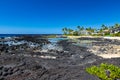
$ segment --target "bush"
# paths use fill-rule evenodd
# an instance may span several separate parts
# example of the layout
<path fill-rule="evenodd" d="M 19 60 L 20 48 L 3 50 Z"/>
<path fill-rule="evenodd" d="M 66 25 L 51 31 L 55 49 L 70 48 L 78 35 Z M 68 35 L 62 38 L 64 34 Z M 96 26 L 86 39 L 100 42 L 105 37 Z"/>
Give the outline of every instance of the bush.
<path fill-rule="evenodd" d="M 115 36 L 120 36 L 120 32 L 118 33 L 116 33 Z"/>
<path fill-rule="evenodd" d="M 115 37 L 116 35 L 116 37 L 120 37 L 120 32 L 112 34 L 111 35 Z"/>
<path fill-rule="evenodd" d="M 94 66 L 87 68 L 86 69 L 87 72 L 93 75 L 95 75 L 101 79 L 102 80 L 113 80 L 120 79 L 120 68 L 112 64 L 101 63 L 100 66 L 96 67 L 98 66 Z"/>

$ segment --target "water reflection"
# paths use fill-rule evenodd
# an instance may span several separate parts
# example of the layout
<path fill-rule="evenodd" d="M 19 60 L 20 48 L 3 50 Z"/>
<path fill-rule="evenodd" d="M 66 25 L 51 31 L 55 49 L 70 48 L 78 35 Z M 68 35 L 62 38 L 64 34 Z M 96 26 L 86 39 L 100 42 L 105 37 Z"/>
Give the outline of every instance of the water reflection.
<path fill-rule="evenodd" d="M 48 44 L 47 44 L 42 47 L 42 50 L 53 50 L 62 51 L 63 50 L 62 46 L 60 46 L 56 43 L 61 40 L 66 40 L 68 38 L 49 38 L 48 40 L 52 43 Z"/>
<path fill-rule="evenodd" d="M 74 43 L 71 44 L 83 47 L 87 47 L 88 48 L 92 47 L 92 42 L 95 42 L 95 40 L 83 40 L 75 39 L 70 40 Z"/>

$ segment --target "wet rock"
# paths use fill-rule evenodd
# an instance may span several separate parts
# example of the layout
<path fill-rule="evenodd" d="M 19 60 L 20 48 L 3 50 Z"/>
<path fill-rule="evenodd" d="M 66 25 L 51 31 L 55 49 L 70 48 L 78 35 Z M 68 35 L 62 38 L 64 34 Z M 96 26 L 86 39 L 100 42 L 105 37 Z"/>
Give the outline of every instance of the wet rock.
<path fill-rule="evenodd" d="M 47 52 L 39 52 L 40 51 L 41 46 L 37 47 L 34 48 L 29 46 L 28 43 L 26 44 L 10 46 L 5 46 L 5 48 L 3 52 L 8 54 L 0 55 L 0 77 L 6 78 L 6 80 L 89 80 L 87 79 L 96 80 L 101 80 L 96 77 L 86 73 L 85 68 L 94 65 L 98 65 L 103 62 L 108 63 L 116 64 L 116 65 L 120 66 L 120 58 L 114 59 L 105 59 L 98 57 L 90 52 L 89 53 L 88 48 L 72 45 L 72 42 L 66 40 L 58 43 L 58 45 L 62 46 L 63 48 L 63 50 L 62 51 L 56 50 L 51 50 Z M 106 54 L 108 52 L 104 52 L 107 51 L 105 50 L 110 51 L 111 48 L 114 52 L 116 52 L 112 49 L 115 48 L 115 46 L 114 45 L 110 46 L 111 44 L 116 43 L 114 42 L 109 41 L 100 39 L 94 39 L 97 41 L 102 41 L 98 43 L 94 43 L 93 45 L 100 46 L 102 46 L 104 53 Z M 31 41 L 31 37 L 30 37 L 25 40 L 28 42 L 30 42 L 30 46 L 32 43 L 36 43 L 45 44 L 47 43 L 43 41 L 36 41 L 40 39 L 37 38 L 37 36 L 35 40 L 32 40 Z M 53 56 L 57 57 L 56 59 L 44 58 L 38 57 L 40 56 Z M 100 48 L 96 47 L 93 49 L 98 51 L 99 49 Z M 38 52 L 34 52 L 33 51 L 33 50 L 38 50 L 40 50 Z M 28 56 L 28 55 L 32 55 L 31 54 L 34 56 L 34 55 L 37 57 Z M 22 37 L 21 40 L 15 40 L 18 41 L 24 40 Z M 5 52 L 6 49 L 9 52 Z M 7 68 L 9 70 L 3 70 Z M 91 40 L 91 39 L 86 38 L 86 39 Z M 14 55 L 12 54 L 13 52 L 14 54 Z M 108 45 L 109 43 L 110 45 Z M 3 68 L 2 66 L 3 64 Z M 4 77 L 3 75 L 4 73 Z M 33 36 L 32 38 L 33 39 Z"/>
<path fill-rule="evenodd" d="M 0 80 L 5 80 L 5 78 L 1 77 L 0 76 Z"/>
<path fill-rule="evenodd" d="M 3 77 L 4 75 L 4 77 L 8 75 L 8 73 L 7 72 L 3 72 L 2 75 Z"/>
<path fill-rule="evenodd" d="M 12 69 L 11 71 L 10 69 L 8 72 L 8 75 L 12 75 L 13 73 Z"/>
<path fill-rule="evenodd" d="M 0 66 L 0 70 L 4 69 L 3 68 L 3 66 Z"/>
<path fill-rule="evenodd" d="M 9 69 L 5 67 L 3 69 L 4 72 L 7 72 Z"/>
<path fill-rule="evenodd" d="M 0 76 L 2 76 L 2 71 L 0 71 Z"/>

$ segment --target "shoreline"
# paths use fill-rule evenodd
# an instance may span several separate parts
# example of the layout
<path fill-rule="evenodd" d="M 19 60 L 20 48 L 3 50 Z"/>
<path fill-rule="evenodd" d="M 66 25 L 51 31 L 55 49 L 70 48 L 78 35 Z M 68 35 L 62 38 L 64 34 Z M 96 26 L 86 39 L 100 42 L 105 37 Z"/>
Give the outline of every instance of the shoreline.
<path fill-rule="evenodd" d="M 34 80 L 40 80 L 38 79 L 44 80 L 48 79 L 46 80 L 54 80 L 58 78 L 61 80 L 68 80 L 70 79 L 75 80 L 73 79 L 80 80 L 89 80 L 87 79 L 94 80 L 99 80 L 99 78 L 97 78 L 86 73 L 85 68 L 90 66 L 93 65 L 98 65 L 101 63 L 108 63 L 118 65 L 120 64 L 120 57 L 118 57 L 118 54 L 111 54 L 110 56 L 111 51 L 112 50 L 117 51 L 116 49 L 120 44 L 120 43 L 116 42 L 118 40 L 111 40 L 98 38 L 94 38 L 88 37 L 90 38 L 85 38 L 86 36 L 83 38 L 79 38 L 79 40 L 87 40 L 96 41 L 92 43 L 95 48 L 94 48 L 91 50 L 97 51 L 101 51 L 99 55 L 99 53 L 96 54 L 91 51 L 88 51 L 89 48 L 80 46 L 73 45 L 72 43 L 77 43 L 70 40 L 71 41 L 66 40 L 62 40 L 58 42 L 55 43 L 58 44 L 55 46 L 56 49 L 47 50 L 50 48 L 48 47 L 44 49 L 42 45 L 46 45 L 51 43 L 48 39 L 45 39 L 37 37 L 30 37 L 22 36 L 24 37 L 20 37 L 8 40 L 9 41 L 13 40 L 13 42 L 11 44 L 17 43 L 16 44 L 21 41 L 27 41 L 26 43 L 17 45 L 12 45 L 10 46 L 5 44 L 1 44 L 0 48 L 1 52 L 0 59 L 1 60 L 0 65 L 3 69 L 0 69 L 2 72 L 1 77 L 5 79 L 6 80 L 23 80 L 28 78 L 31 79 L 34 77 Z M 57 45 L 60 46 L 63 48 L 60 50 L 59 51 L 57 47 Z M 109 51 L 110 51 L 109 55 L 105 53 Z M 35 44 L 39 44 L 39 45 L 34 47 Z M 115 56 L 115 58 L 111 58 L 111 56 Z M 103 58 L 104 56 L 108 58 Z M 6 73 L 6 75 L 2 74 L 5 73 Z M 61 75 L 61 77 L 57 76 L 60 75 Z M 51 45 L 49 46 L 53 45 L 52 43 Z M 98 48 L 96 47 L 97 45 L 98 47 Z M 7 71 L 5 70 L 6 68 L 7 70 Z M 100 56 L 102 55 L 103 57 Z"/>
<path fill-rule="evenodd" d="M 120 58 L 120 45 L 119 47 L 120 43 L 120 37 L 101 37 L 97 38 L 99 37 L 87 36 L 79 36 L 79 39 L 77 36 L 78 40 L 82 40 L 80 41 L 85 40 L 96 40 L 91 43 L 93 45 L 87 50 L 89 51 L 96 55 L 101 57 L 105 59 L 118 58 Z M 75 39 L 77 38 L 71 37 L 69 38 L 74 39 Z"/>
<path fill-rule="evenodd" d="M 120 37 L 111 37 L 99 36 L 68 36 L 66 37 L 71 39 L 84 38 L 100 38 L 109 39 L 113 39 L 120 40 Z"/>

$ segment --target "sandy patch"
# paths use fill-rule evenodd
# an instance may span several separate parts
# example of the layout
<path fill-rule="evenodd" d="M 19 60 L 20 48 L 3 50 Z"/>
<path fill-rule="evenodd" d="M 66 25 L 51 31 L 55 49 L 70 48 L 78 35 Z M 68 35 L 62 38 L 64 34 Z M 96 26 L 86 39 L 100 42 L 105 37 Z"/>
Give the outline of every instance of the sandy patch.
<path fill-rule="evenodd" d="M 72 39 L 81 38 L 85 38 L 83 37 L 88 38 L 101 38 L 101 36 L 67 36 L 68 38 Z"/>
<path fill-rule="evenodd" d="M 85 37 L 88 38 L 98 38 L 111 39 L 115 39 L 120 40 L 120 37 L 110 37 L 98 36 L 67 36 L 67 37 L 72 39 Z"/>
<path fill-rule="evenodd" d="M 56 57 L 54 56 L 39 56 L 40 58 L 49 59 L 56 59 Z"/>
<path fill-rule="evenodd" d="M 104 58 L 119 58 L 120 56 L 120 54 L 100 54 L 98 55 L 97 53 L 97 56 L 100 56 Z"/>

